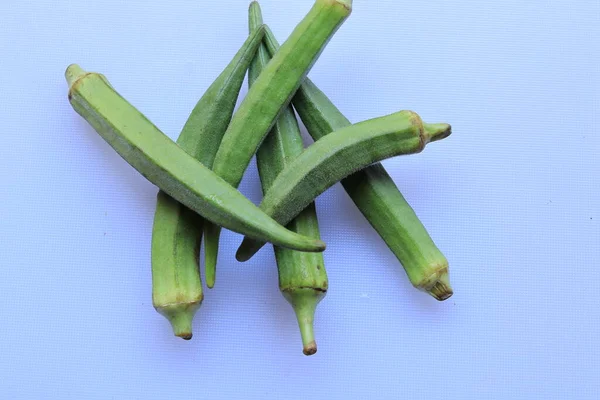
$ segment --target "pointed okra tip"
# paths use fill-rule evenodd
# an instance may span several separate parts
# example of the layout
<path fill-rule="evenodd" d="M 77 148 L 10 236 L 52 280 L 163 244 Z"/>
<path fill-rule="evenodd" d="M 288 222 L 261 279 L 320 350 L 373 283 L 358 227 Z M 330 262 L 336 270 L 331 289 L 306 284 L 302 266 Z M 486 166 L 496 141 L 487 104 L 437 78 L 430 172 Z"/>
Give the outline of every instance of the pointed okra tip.
<path fill-rule="evenodd" d="M 205 266 L 205 274 L 207 287 L 210 289 L 213 289 L 215 285 L 216 279 L 216 268 L 211 268 L 207 266 L 206 268 Z"/>
<path fill-rule="evenodd" d="M 174 335 L 185 340 L 191 340 L 193 335 L 192 330 L 192 323 L 195 315 L 201 304 L 201 300 L 195 302 L 168 305 L 160 307 L 156 307 L 157 311 L 168 319 L 172 327 Z"/>
<path fill-rule="evenodd" d="M 67 67 L 67 68 L 65 72 L 65 77 L 69 88 L 80 78 L 87 74 L 88 72 L 84 70 L 77 64 L 72 64 Z"/>
<path fill-rule="evenodd" d="M 296 308 L 295 309 L 300 330 L 303 344 L 303 354 L 307 356 L 313 355 L 317 353 L 317 346 L 316 341 L 314 335 L 314 307 L 310 311 L 310 306 L 304 310 Z"/>
<path fill-rule="evenodd" d="M 426 143 L 441 140 L 451 135 L 452 131 L 450 125 L 445 123 L 436 123 L 432 124 L 424 123 L 424 129 L 425 133 L 424 134 Z"/>
<path fill-rule="evenodd" d="M 250 238 L 245 237 L 236 252 L 235 257 L 238 262 L 245 262 L 249 260 L 259 251 L 263 244 L 263 243 Z"/>
<path fill-rule="evenodd" d="M 296 315 L 297 320 L 300 331 L 303 347 L 303 354 L 307 356 L 313 355 L 317 353 L 317 346 L 314 333 L 314 320 L 316 308 L 318 304 L 325 296 L 325 292 L 311 288 L 290 288 L 283 291 L 284 296 L 292 306 Z"/>
<path fill-rule="evenodd" d="M 450 284 L 448 272 L 446 270 L 439 278 L 435 283 L 428 291 L 429 294 L 433 296 L 436 300 L 440 301 L 444 301 L 450 298 L 453 294 L 453 290 Z"/>

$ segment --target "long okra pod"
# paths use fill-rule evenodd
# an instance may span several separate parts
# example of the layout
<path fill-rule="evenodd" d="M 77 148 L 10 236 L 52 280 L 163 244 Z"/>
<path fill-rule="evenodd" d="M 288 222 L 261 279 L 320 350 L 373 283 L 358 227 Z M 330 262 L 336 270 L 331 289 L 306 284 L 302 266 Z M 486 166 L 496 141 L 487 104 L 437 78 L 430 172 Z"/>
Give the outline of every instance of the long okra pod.
<path fill-rule="evenodd" d="M 343 128 L 324 137 L 310 146 L 279 174 L 260 204 L 260 208 L 280 223 L 285 225 L 290 221 L 322 192 L 345 177 L 374 163 L 393 156 L 422 152 L 427 143 L 450 135 L 451 129 L 448 124 L 424 124 L 419 116 L 411 111 L 401 111 L 390 115 L 373 119 Z M 250 258 L 264 243 L 254 239 L 245 238 L 236 255 L 237 260 L 244 261 Z"/>
<path fill-rule="evenodd" d="M 67 68 L 65 75 L 69 86 L 69 100 L 72 106 L 105 140 L 123 158 L 147 179 L 172 197 L 208 220 L 239 233 L 245 234 L 283 246 L 303 251 L 323 251 L 325 247 L 323 242 L 291 232 L 266 215 L 238 191 L 188 154 L 153 124 L 140 112 L 116 92 L 103 75 L 96 73 L 89 73 L 74 64 Z"/>
<path fill-rule="evenodd" d="M 435 244 L 425 228 L 382 165 L 377 163 L 342 180 L 342 185 L 353 201 L 402 264 L 411 282 L 415 287 L 428 293 L 440 301 L 447 299 L 453 294 L 448 275 L 448 261 Z M 352 124 L 319 88 L 307 78 L 292 100 L 294 106 L 311 136 L 317 141 L 332 132 L 348 126 Z M 265 37 L 265 43 L 272 54 L 278 50 L 279 46 L 274 35 L 267 26 Z"/>
<path fill-rule="evenodd" d="M 325 296 L 328 286 L 328 281 L 322 253 L 313 253 L 299 252 L 274 246 L 277 265 L 280 291 L 292 306 L 296 314 L 303 342 L 303 352 L 307 355 L 315 354 L 317 350 L 313 325 L 315 311 L 318 304 Z M 303 142 L 294 111 L 291 105 L 283 110 L 276 123 L 259 148 L 257 154 L 257 162 L 263 193 L 267 192 L 279 173 L 304 150 Z M 309 237 L 320 238 L 317 215 L 314 203 L 312 203 L 287 225 L 288 229 Z M 261 44 L 249 70 L 249 86 L 253 84 L 270 59 L 267 49 Z M 251 33 L 262 25 L 262 15 L 258 2 L 252 2 L 249 9 L 249 24 Z"/>
<path fill-rule="evenodd" d="M 258 78 L 234 115 L 220 146 L 213 164 L 213 171 L 234 187 L 238 186 L 248 165 L 264 138 L 273 126 L 281 110 L 288 105 L 292 97 L 330 39 L 351 12 L 352 0 L 316 0 L 312 8 L 275 55 Z M 216 266 L 220 228 L 212 224 L 205 224 L 205 268 L 214 270 Z"/>
<path fill-rule="evenodd" d="M 202 233 L 203 219 L 197 214 L 187 208 L 163 192 L 159 191 L 154 219 L 152 237 L 152 295 L 154 308 L 170 321 L 175 335 L 187 339 L 192 338 L 192 320 L 203 299 L 202 285 L 199 269 L 199 252 Z M 185 151 L 209 168 L 230 120 L 246 73 L 259 45 L 264 35 L 264 28 L 258 27 L 250 35 L 231 61 L 201 97 L 192 111 L 177 140 L 177 144 Z M 207 284 L 211 287 L 211 277 L 207 277 Z"/>

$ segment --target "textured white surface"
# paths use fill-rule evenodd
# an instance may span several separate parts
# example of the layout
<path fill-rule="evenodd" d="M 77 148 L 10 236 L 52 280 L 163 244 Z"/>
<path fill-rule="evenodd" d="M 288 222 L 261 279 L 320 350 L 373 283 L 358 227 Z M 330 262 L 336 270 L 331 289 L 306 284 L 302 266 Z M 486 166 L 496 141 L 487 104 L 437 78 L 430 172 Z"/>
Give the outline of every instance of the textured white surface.
<path fill-rule="evenodd" d="M 246 1 L 197 2 L 97 1 L 39 1 L 0 3 L 0 76 L 2 136 L 0 168 L 0 397 L 8 399 L 318 398 L 339 399 L 597 399 L 600 391 L 600 304 L 598 297 L 600 246 L 599 135 L 599 5 L 597 1 L 501 1 L 488 4 L 469 0 L 416 2 L 355 0 L 354 13 L 328 46 L 310 75 L 352 122 L 404 109 L 416 110 L 427 121 L 452 123 L 454 136 L 428 147 L 422 154 L 389 160 L 384 163 L 450 262 L 455 296 L 443 304 L 411 288 L 401 267 L 337 184 L 317 200 L 331 290 L 317 310 L 316 331 L 320 352 L 304 358 L 293 312 L 278 292 L 274 257 L 267 247 L 247 264 L 236 263 L 233 256 L 241 237 L 228 231 L 223 235 L 216 289 L 209 291 L 194 323 L 195 337 L 190 343 L 173 337 L 167 322 L 151 306 L 150 233 L 157 189 L 126 164 L 68 105 L 63 71 L 70 62 L 105 74 L 119 91 L 174 140 L 195 103 L 246 37 Z M 262 0 L 264 18 L 282 42 L 309 8 L 312 0 L 290 1 Z M 257 203 L 261 198 L 255 165 L 251 166 L 240 189 Z"/>

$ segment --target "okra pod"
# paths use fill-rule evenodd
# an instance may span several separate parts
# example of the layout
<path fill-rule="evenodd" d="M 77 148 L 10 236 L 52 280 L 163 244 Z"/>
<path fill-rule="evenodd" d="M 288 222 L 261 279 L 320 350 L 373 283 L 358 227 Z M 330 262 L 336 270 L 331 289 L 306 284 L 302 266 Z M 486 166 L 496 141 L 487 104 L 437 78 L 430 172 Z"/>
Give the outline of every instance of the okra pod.
<path fill-rule="evenodd" d="M 163 192 L 159 191 L 154 219 L 152 237 L 152 272 L 153 304 L 156 310 L 170 321 L 175 335 L 187 339 L 192 339 L 192 320 L 203 299 L 202 284 L 199 269 L 199 252 L 202 234 L 203 219 L 195 213 Z M 209 168 L 230 120 L 246 73 L 259 45 L 265 47 L 261 43 L 264 33 L 264 27 L 258 27 L 249 36 L 232 60 L 201 97 L 192 111 L 177 140 L 177 144 L 185 151 Z M 215 277 L 207 277 L 208 286 L 212 287 Z"/>
<path fill-rule="evenodd" d="M 303 251 L 323 251 L 325 247 L 323 242 L 291 232 L 266 215 L 238 191 L 188 154 L 153 124 L 140 112 L 116 92 L 103 75 L 96 73 L 89 73 L 74 64 L 67 68 L 65 75 L 69 86 L 69 100 L 75 111 L 83 117 L 111 146 L 126 161 L 152 183 L 178 201 L 210 221 L 233 231 L 271 242 L 281 246 Z"/>
<path fill-rule="evenodd" d="M 340 182 L 357 207 L 382 238 L 403 266 L 413 286 L 432 295 L 436 299 L 442 301 L 452 296 L 453 292 L 449 280 L 447 259 L 437 247 L 414 211 L 382 165 L 377 163 L 351 175 Z M 310 79 L 306 78 L 292 100 L 294 106 L 312 138 L 317 141 L 334 131 L 350 126 L 352 124 L 331 101 Z M 279 46 L 275 37 L 267 26 L 264 42 L 272 55 L 278 50 Z"/>
<path fill-rule="evenodd" d="M 419 116 L 411 111 L 401 111 L 390 115 L 365 121 L 343 128 L 324 137 L 310 146 L 279 174 L 260 204 L 260 208 L 277 221 L 285 226 L 322 192 L 345 177 L 374 163 L 393 156 L 422 152 L 427 143 L 448 136 L 452 130 L 448 124 L 424 124 Z M 265 243 L 251 238 L 245 238 L 236 255 L 239 261 L 248 260 Z"/>
<path fill-rule="evenodd" d="M 313 253 L 299 252 L 274 246 L 274 250 L 277 264 L 280 291 L 292 306 L 297 318 L 303 343 L 303 354 L 308 355 L 316 354 L 317 348 L 314 333 L 314 316 L 317 305 L 325 296 L 328 286 L 328 281 L 322 253 Z M 304 146 L 295 114 L 291 105 L 283 110 L 274 126 L 259 148 L 257 154 L 257 164 L 263 192 L 266 194 L 279 173 L 304 150 Z M 312 203 L 288 224 L 287 228 L 301 234 L 319 239 L 320 237 L 315 205 Z M 249 70 L 249 82 L 250 88 L 271 58 L 265 46 L 261 44 Z M 258 2 L 252 2 L 249 9 L 249 24 L 251 33 L 262 25 L 262 15 Z"/>
<path fill-rule="evenodd" d="M 289 104 L 292 97 L 333 35 L 351 13 L 352 0 L 316 0 L 312 8 L 299 24 L 262 72 L 235 113 L 221 143 L 213 164 L 213 171 L 234 187 L 238 186 L 249 163 L 266 135 L 274 125 L 281 110 Z M 205 269 L 216 269 L 220 227 L 213 224 L 205 224 Z"/>

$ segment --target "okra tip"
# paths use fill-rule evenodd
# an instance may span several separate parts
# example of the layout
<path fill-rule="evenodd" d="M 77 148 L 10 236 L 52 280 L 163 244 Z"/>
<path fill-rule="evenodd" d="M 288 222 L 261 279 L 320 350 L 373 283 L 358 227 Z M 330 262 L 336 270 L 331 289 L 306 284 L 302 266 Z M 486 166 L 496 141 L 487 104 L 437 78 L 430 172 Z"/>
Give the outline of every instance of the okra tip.
<path fill-rule="evenodd" d="M 451 135 L 452 131 L 450 125 L 445 123 L 436 123 L 432 124 L 424 123 L 424 134 L 426 143 L 441 140 Z"/>
<path fill-rule="evenodd" d="M 235 257 L 238 262 L 245 262 L 251 259 L 262 247 L 265 243 L 251 238 L 245 237 L 236 252 Z M 304 242 L 302 246 L 285 246 L 285 247 L 299 251 L 316 253 L 325 251 L 326 247 L 326 243 L 318 239 L 311 238 L 310 241 Z"/>
<path fill-rule="evenodd" d="M 253 239 L 248 238 L 244 238 L 237 251 L 236 252 L 235 257 L 238 262 L 245 262 L 251 259 L 254 254 L 262 247 L 263 243 L 257 241 Z"/>
<path fill-rule="evenodd" d="M 312 238 L 308 238 L 308 239 L 305 244 L 304 244 L 300 247 L 296 248 L 297 251 L 301 251 L 317 253 L 324 252 L 326 249 L 326 243 L 319 239 Z"/>
<path fill-rule="evenodd" d="M 187 303 L 175 304 L 165 306 L 157 307 L 157 311 L 168 319 L 172 327 L 174 335 L 185 340 L 191 340 L 193 335 L 192 330 L 192 322 L 195 315 L 201 304 L 202 300 Z"/>
<path fill-rule="evenodd" d="M 304 288 L 289 288 L 282 291 L 284 296 L 292 306 L 295 312 L 301 335 L 303 346 L 303 353 L 308 356 L 313 355 L 317 352 L 317 346 L 314 333 L 314 320 L 316 308 L 318 304 L 325 296 L 325 291 L 316 290 L 312 288 L 306 287 Z"/>
<path fill-rule="evenodd" d="M 209 289 L 213 289 L 215 285 L 216 279 L 216 262 L 217 258 L 215 255 L 214 257 L 206 256 L 205 259 L 205 274 L 206 284 Z"/>
<path fill-rule="evenodd" d="M 317 353 L 317 346 L 315 341 L 313 341 L 311 342 L 303 348 L 303 354 L 307 356 L 313 355 Z"/>
<path fill-rule="evenodd" d="M 447 271 L 442 274 L 432 287 L 427 292 L 432 295 L 435 299 L 439 301 L 443 301 L 449 299 L 453 294 L 453 290 L 450 284 L 449 279 L 449 275 Z"/>
<path fill-rule="evenodd" d="M 307 356 L 313 355 L 317 353 L 317 345 L 314 336 L 313 317 L 314 319 L 314 308 L 311 314 L 303 315 L 301 311 L 296 311 L 302 339 L 303 343 L 303 354 Z"/>
<path fill-rule="evenodd" d="M 83 70 L 78 64 L 72 64 L 67 67 L 67 68 L 65 72 L 65 77 L 69 87 L 71 87 L 78 79 L 87 74 L 87 71 Z"/>

